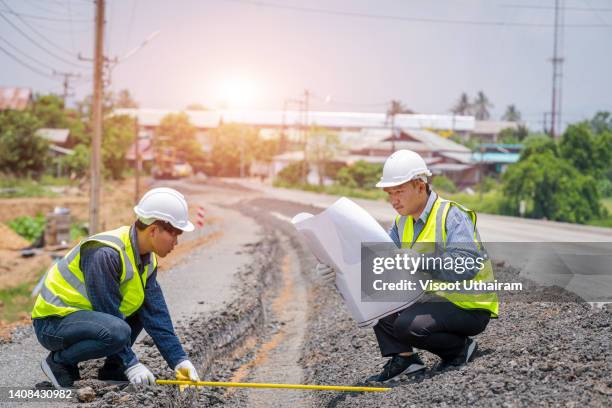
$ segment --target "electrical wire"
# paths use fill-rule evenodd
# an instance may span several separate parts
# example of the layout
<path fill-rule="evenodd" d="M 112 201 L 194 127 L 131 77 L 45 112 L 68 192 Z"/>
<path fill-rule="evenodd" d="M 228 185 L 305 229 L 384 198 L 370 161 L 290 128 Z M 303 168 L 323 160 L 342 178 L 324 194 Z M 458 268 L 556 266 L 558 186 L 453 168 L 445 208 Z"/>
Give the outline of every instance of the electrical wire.
<path fill-rule="evenodd" d="M 37 74 L 48 78 L 55 79 L 53 76 L 38 69 L 23 61 L 12 53 L 1 46 L 0 47 L 0 51 L 7 55 L 14 60 L 31 71 Z"/>
<path fill-rule="evenodd" d="M 11 10 L 4 10 L 0 9 L 0 12 L 5 13 L 11 14 L 17 16 L 25 18 L 45 21 L 62 22 L 69 22 L 70 20 L 64 18 L 60 18 L 41 16 L 28 14 L 20 12 L 16 12 Z M 87 19 L 80 19 L 74 20 L 73 18 L 72 22 L 87 23 L 91 23 L 91 21 Z"/>
<path fill-rule="evenodd" d="M 38 65 L 46 68 L 50 70 L 49 71 L 53 72 L 54 68 L 42 61 L 25 53 L 5 39 L 6 38 L 0 37 L 0 40 L 5 43 L 4 44 L 12 49 L 12 51 L 22 55 L 21 56 L 26 58 Z"/>
<path fill-rule="evenodd" d="M 44 47 L 30 36 L 22 30 L 3 14 L 0 12 L 0 18 L 4 19 L 7 22 L 16 30 L 20 33 L 31 42 L 39 48 L 44 51 L 48 54 L 61 61 L 68 64 L 81 69 L 85 68 L 84 66 L 77 64 L 62 57 Z"/>
<path fill-rule="evenodd" d="M 17 18 L 21 21 L 21 23 L 30 29 L 34 33 L 41 38 L 46 42 L 54 47 L 59 50 L 65 53 L 65 54 L 73 56 L 74 54 L 73 52 L 61 46 L 50 40 L 49 40 L 47 36 L 40 32 L 28 22 L 16 14 Z M 10 10 L 13 11 L 10 7 L 4 0 L 0 0 L 0 4 L 1 4 Z"/>
<path fill-rule="evenodd" d="M 519 27 L 530 28 L 554 28 L 553 24 L 527 23 L 516 22 L 494 21 L 464 20 L 458 20 L 434 18 L 409 17 L 401 16 L 373 14 L 355 12 L 339 11 L 326 9 L 288 5 L 264 2 L 255 0 L 225 0 L 223 1 L 270 8 L 288 10 L 308 13 L 332 15 L 338 16 L 382 20 L 387 20 L 424 23 L 460 25 L 483 26 Z M 565 27 L 578 28 L 610 28 L 612 25 L 606 24 L 566 24 Z"/>

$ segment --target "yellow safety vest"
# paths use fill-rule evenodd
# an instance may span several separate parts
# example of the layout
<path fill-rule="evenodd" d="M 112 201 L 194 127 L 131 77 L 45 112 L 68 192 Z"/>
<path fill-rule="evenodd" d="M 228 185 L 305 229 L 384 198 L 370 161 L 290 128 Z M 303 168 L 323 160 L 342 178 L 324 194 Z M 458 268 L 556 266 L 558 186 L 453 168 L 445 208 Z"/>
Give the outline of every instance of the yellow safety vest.
<path fill-rule="evenodd" d="M 474 233 L 473 237 L 479 249 L 483 248 L 476 229 L 476 216 L 475 212 L 466 208 L 455 202 L 443 199 L 438 196 L 433 205 L 424 227 L 418 237 L 414 241 L 414 222 L 412 216 L 398 216 L 395 221 L 402 244 L 402 248 L 410 248 L 422 253 L 442 253 L 446 246 L 446 221 L 448 212 L 451 206 L 455 206 L 469 215 L 474 225 Z M 496 292 L 477 292 L 465 293 L 445 291 L 436 291 L 435 294 L 448 300 L 457 306 L 464 309 L 478 309 L 490 311 L 491 317 L 498 317 L 499 305 Z M 486 258 L 484 265 L 472 279 L 474 281 L 494 282 L 494 278 L 492 265 L 490 259 Z"/>
<path fill-rule="evenodd" d="M 85 243 L 94 241 L 115 249 L 120 255 L 122 266 L 119 286 L 119 290 L 122 297 L 119 310 L 126 317 L 131 315 L 140 308 L 144 300 L 144 290 L 148 276 L 153 273 L 157 265 L 157 260 L 155 254 L 151 253 L 149 264 L 145 267 L 143 273 L 139 274 L 134 252 L 130 238 L 130 226 L 123 227 L 91 236 L 69 251 L 67 255 L 50 268 L 43 284 L 42 289 L 36 300 L 32 313 L 32 318 L 39 318 L 53 315 L 64 316 L 79 310 L 93 310 L 86 289 L 83 272 L 80 268 L 80 261 L 81 249 Z"/>

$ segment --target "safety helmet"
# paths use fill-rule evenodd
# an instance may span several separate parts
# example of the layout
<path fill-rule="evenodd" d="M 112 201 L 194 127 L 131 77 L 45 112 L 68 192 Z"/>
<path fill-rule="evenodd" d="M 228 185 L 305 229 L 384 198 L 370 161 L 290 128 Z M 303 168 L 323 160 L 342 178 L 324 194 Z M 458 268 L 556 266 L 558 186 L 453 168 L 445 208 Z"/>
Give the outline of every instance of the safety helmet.
<path fill-rule="evenodd" d="M 195 226 L 188 220 L 188 205 L 183 195 L 179 192 L 171 188 L 162 187 L 152 189 L 145 193 L 138 203 L 134 208 L 134 211 L 140 220 L 148 225 L 156 220 L 166 221 L 176 228 L 186 232 L 193 231 Z"/>
<path fill-rule="evenodd" d="M 431 175 L 423 158 L 416 152 L 409 150 L 398 150 L 389 156 L 385 162 L 383 169 L 383 174 L 380 180 L 375 187 L 382 188 L 397 186 L 417 178 L 424 178 Z"/>

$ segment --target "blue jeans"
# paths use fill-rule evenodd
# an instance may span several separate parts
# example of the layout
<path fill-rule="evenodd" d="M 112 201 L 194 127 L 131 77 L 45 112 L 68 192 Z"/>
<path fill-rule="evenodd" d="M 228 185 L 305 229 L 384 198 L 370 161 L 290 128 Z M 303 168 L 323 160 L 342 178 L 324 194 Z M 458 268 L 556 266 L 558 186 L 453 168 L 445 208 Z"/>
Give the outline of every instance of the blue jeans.
<path fill-rule="evenodd" d="M 52 352 L 54 361 L 60 364 L 74 366 L 83 361 L 106 357 L 108 363 L 119 364 L 125 367 L 132 365 L 134 361 L 121 361 L 121 357 L 117 353 L 133 345 L 143 327 L 141 322 L 136 313 L 124 320 L 106 313 L 84 310 L 75 312 L 63 317 L 55 316 L 33 319 L 33 324 L 36 335 L 41 345 Z"/>

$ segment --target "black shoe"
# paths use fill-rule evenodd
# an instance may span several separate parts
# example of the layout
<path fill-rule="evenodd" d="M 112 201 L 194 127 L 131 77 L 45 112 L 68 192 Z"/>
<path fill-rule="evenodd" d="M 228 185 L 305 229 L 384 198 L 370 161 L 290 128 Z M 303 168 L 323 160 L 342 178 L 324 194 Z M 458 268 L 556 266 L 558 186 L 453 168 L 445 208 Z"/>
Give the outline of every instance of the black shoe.
<path fill-rule="evenodd" d="M 405 357 L 399 355 L 395 355 L 385 364 L 381 373 L 370 377 L 366 380 L 369 382 L 380 382 L 384 383 L 397 378 L 403 374 L 411 374 L 426 369 L 425 365 L 417 353 L 413 353 L 412 355 Z"/>
<path fill-rule="evenodd" d="M 449 360 L 443 360 L 437 364 L 434 370 L 438 372 L 443 371 L 451 367 L 458 367 L 466 364 L 474 358 L 478 347 L 477 343 L 474 339 L 468 338 L 464 347 L 464 348 L 458 356 L 453 359 Z"/>
<path fill-rule="evenodd" d="M 125 373 L 125 368 L 121 363 L 110 362 L 106 360 L 104 365 L 98 369 L 98 379 L 102 381 L 110 381 L 127 382 L 129 381 Z"/>
<path fill-rule="evenodd" d="M 56 389 L 68 388 L 73 387 L 75 379 L 74 376 L 76 368 L 76 373 L 78 376 L 78 367 L 65 365 L 57 363 L 53 360 L 53 351 L 41 362 L 41 368 Z"/>

